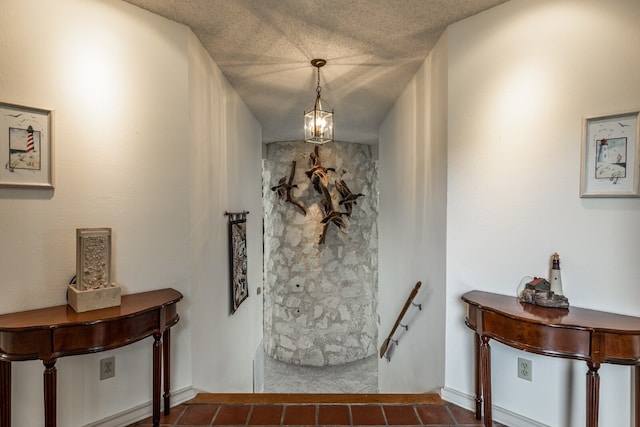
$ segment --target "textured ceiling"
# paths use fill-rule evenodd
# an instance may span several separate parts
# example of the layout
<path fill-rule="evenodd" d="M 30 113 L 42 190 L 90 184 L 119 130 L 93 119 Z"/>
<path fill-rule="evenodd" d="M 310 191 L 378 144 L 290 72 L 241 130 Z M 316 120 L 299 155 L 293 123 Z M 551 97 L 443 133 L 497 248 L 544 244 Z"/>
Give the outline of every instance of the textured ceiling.
<path fill-rule="evenodd" d="M 309 62 L 314 58 L 325 58 L 328 64 L 321 69 L 322 100 L 335 110 L 335 138 L 340 141 L 377 143 L 378 128 L 388 111 L 416 72 L 446 27 L 452 23 L 502 3 L 507 0 L 123 0 L 129 3 L 190 27 L 263 127 L 263 142 L 298 140 L 302 138 L 302 112 L 311 107 L 315 98 L 316 70 Z"/>

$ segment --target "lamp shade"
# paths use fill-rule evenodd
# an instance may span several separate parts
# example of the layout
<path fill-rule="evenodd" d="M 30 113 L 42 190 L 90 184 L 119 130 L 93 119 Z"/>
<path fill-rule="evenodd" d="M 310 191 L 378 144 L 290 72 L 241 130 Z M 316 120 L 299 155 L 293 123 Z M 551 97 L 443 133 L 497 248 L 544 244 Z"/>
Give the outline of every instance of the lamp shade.
<path fill-rule="evenodd" d="M 313 66 L 317 67 L 318 77 L 315 102 L 312 109 L 304 112 L 304 141 L 317 144 L 323 144 L 334 140 L 334 112 L 324 105 L 320 94 L 321 90 L 320 83 L 320 67 L 324 66 L 327 61 L 319 59 L 315 59 L 311 62 Z"/>
<path fill-rule="evenodd" d="M 318 97 L 315 107 L 311 110 L 305 113 L 304 118 L 304 134 L 305 142 L 320 144 L 333 141 L 334 137 L 334 115 L 333 110 L 329 111 L 322 109 L 322 104 L 320 98 Z"/>

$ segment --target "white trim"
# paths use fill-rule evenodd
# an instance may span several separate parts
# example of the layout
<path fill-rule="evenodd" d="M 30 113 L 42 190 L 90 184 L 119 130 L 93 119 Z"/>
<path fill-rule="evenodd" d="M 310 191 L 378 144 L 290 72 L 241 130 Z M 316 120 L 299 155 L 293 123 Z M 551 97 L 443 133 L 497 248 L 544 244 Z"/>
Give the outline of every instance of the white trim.
<path fill-rule="evenodd" d="M 539 422 L 522 416 L 500 407 L 494 404 L 492 407 L 494 421 L 512 427 L 550 427 Z M 441 398 L 447 401 L 469 410 L 475 411 L 475 397 L 446 387 L 441 389 L 440 394 Z"/>
<path fill-rule="evenodd" d="M 264 359 L 263 340 L 261 340 L 254 356 L 253 363 L 253 393 L 260 393 L 264 392 L 264 378 L 265 374 L 264 369 L 265 364 Z"/>
<path fill-rule="evenodd" d="M 85 425 L 85 427 L 124 427 L 149 417 L 152 415 L 152 400 L 119 413 Z M 197 393 L 191 385 L 182 389 L 171 392 L 171 400 L 172 406 L 178 405 L 195 397 Z"/>

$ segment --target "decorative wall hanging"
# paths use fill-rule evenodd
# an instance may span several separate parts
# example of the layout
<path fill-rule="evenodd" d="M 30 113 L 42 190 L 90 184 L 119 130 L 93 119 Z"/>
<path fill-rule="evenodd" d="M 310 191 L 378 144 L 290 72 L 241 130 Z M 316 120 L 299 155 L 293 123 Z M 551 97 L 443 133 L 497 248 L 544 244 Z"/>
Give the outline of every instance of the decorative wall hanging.
<path fill-rule="evenodd" d="M 271 190 L 276 192 L 280 200 L 290 203 L 299 208 L 305 217 L 307 213 L 306 209 L 302 203 L 294 198 L 291 193 L 294 188 L 298 188 L 298 186 L 293 183 L 295 173 L 296 161 L 292 161 L 292 165 L 291 170 L 289 177 L 283 177 L 279 180 L 278 185 L 271 187 Z"/>
<path fill-rule="evenodd" d="M 618 114 L 584 119 L 582 149 L 580 191 L 580 197 L 639 197 L 640 151 L 640 134 L 639 111 Z"/>
<path fill-rule="evenodd" d="M 351 216 L 353 208 L 353 205 L 357 205 L 357 199 L 365 195 L 361 193 L 353 194 L 343 179 L 335 181 L 335 186 L 341 196 L 339 204 L 345 207 L 346 212 L 345 212 L 347 216 Z"/>
<path fill-rule="evenodd" d="M 76 232 L 76 270 L 75 283 L 71 283 L 68 287 L 67 295 L 68 303 L 76 312 L 82 312 L 121 305 L 121 288 L 115 283 L 111 283 L 111 228 L 78 228 Z"/>
<path fill-rule="evenodd" d="M 329 172 L 336 172 L 335 168 L 323 166 L 320 159 L 319 146 L 316 146 L 309 157 L 310 161 L 310 168 L 304 172 L 310 180 L 315 191 L 322 196 L 321 202 L 322 210 L 322 217 L 320 222 L 323 226 L 318 243 L 324 245 L 329 225 L 334 224 L 342 231 L 347 225 L 344 216 L 350 217 L 353 211 L 353 205 L 357 205 L 357 199 L 365 195 L 361 193 L 354 194 L 343 179 L 331 181 L 329 176 Z M 280 178 L 277 185 L 271 187 L 271 190 L 276 192 L 279 199 L 295 205 L 306 216 L 307 211 L 304 205 L 293 197 L 291 193 L 294 188 L 298 188 L 297 184 L 293 184 L 295 175 L 296 161 L 292 161 L 291 171 L 288 177 L 284 177 Z M 339 194 L 340 198 L 337 210 L 330 189 L 332 183 Z M 344 212 L 339 208 L 344 206 Z"/>
<path fill-rule="evenodd" d="M 310 169 L 305 172 L 310 179 L 315 190 L 323 196 L 322 202 L 323 211 L 324 215 L 321 221 L 323 228 L 319 240 L 319 244 L 324 244 L 329 225 L 332 223 L 342 230 L 347 226 L 343 216 L 351 217 L 352 211 L 352 205 L 356 203 L 357 198 L 364 196 L 362 193 L 354 194 L 350 190 L 344 180 L 334 180 L 334 186 L 342 198 L 337 205 L 346 207 L 344 213 L 339 209 L 335 209 L 331 193 L 329 189 L 329 179 L 328 172 L 335 172 L 335 168 L 329 168 L 322 166 L 319 153 L 319 148 L 317 145 L 314 150 L 310 155 L 311 165 Z"/>
<path fill-rule="evenodd" d="M 0 166 L 0 186 L 19 187 L 53 188 L 53 114 L 51 110 L 23 106 L 0 102 Z"/>
<path fill-rule="evenodd" d="M 225 215 L 229 217 L 229 239 L 230 261 L 231 304 L 230 309 L 231 315 L 235 312 L 243 301 L 248 297 L 247 260 L 246 229 L 246 216 L 250 212 L 245 211 L 241 212 L 225 212 Z"/>
<path fill-rule="evenodd" d="M 328 177 L 327 175 L 329 171 L 335 172 L 335 168 L 327 168 L 322 166 L 321 163 L 319 153 L 319 148 L 317 145 L 314 150 L 310 155 L 311 165 L 310 169 L 305 172 L 305 173 L 311 180 L 314 188 L 319 194 L 323 195 L 324 193 L 323 188 L 326 189 L 328 185 Z"/>
<path fill-rule="evenodd" d="M 340 229 L 346 228 L 346 221 L 341 217 L 347 213 L 334 209 L 332 198 L 327 187 L 323 186 L 322 188 L 324 199 L 322 200 L 322 204 L 324 212 L 324 215 L 321 221 L 323 225 L 323 230 L 319 240 L 319 244 L 324 244 L 328 226 L 332 223 Z"/>

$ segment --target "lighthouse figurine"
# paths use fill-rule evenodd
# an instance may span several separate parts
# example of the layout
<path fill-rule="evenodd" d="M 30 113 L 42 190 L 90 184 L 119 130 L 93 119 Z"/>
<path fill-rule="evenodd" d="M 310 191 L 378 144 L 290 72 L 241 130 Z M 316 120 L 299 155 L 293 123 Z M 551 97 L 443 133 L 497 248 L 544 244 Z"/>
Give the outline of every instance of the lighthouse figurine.
<path fill-rule="evenodd" d="M 560 262 L 559 254 L 557 252 L 552 255 L 551 283 L 551 290 L 557 295 L 563 295 L 562 281 L 561 277 Z"/>

